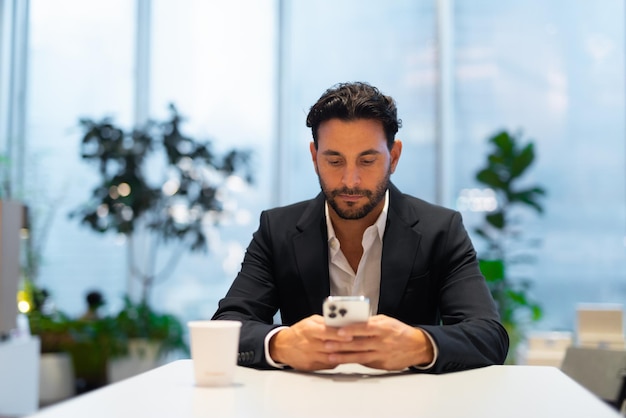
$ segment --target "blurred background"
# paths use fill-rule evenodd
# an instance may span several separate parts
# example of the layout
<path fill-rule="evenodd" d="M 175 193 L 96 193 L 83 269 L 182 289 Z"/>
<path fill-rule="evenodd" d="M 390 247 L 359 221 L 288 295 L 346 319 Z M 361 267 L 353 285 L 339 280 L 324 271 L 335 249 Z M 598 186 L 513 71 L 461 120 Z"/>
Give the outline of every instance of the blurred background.
<path fill-rule="evenodd" d="M 526 255 L 513 264 L 529 299 L 541 307 L 542 317 L 531 324 L 534 330 L 574 330 L 577 303 L 626 301 L 626 217 L 625 46 L 626 12 L 623 0 L 537 0 L 370 0 L 320 0 L 313 2 L 282 0 L 89 0 L 0 0 L 0 151 L 5 195 L 28 206 L 30 251 L 37 251 L 38 269 L 29 279 L 48 291 L 55 307 L 73 317 L 84 313 L 86 293 L 97 288 L 105 298 L 104 313 L 120 310 L 124 295 L 139 295 L 128 264 L 128 236 L 120 233 L 95 233 L 69 214 L 88 200 L 99 181 L 97 169 L 81 157 L 81 118 L 109 118 L 128 131 L 149 121 L 166 119 L 172 102 L 183 119 L 180 128 L 189 137 L 211 140 L 216 153 L 234 148 L 250 151 L 254 182 L 229 181 L 222 208 L 229 214 L 217 225 L 206 225 L 206 252 L 183 251 L 173 272 L 154 284 L 150 304 L 186 320 L 210 317 L 235 276 L 261 210 L 315 196 L 319 189 L 308 151 L 310 132 L 305 125 L 306 112 L 326 88 L 343 81 L 368 81 L 396 99 L 403 125 L 397 136 L 404 144 L 402 159 L 392 181 L 405 192 L 460 211 L 480 256 L 489 249 L 476 230 L 495 206 L 495 193 L 475 179 L 493 149 L 489 139 L 503 130 L 534 146 L 534 160 L 520 182 L 543 187 L 542 213 L 530 209 L 519 213 Z M 161 162 L 147 163 L 146 176 L 157 181 L 166 181 Z M 134 242 L 151 237 L 137 231 Z"/>

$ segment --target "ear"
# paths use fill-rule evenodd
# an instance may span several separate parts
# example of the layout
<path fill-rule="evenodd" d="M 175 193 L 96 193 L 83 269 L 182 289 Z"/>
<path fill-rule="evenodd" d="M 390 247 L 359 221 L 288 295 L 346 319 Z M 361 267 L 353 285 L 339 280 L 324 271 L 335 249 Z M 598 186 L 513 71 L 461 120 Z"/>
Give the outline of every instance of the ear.
<path fill-rule="evenodd" d="M 395 170 L 400 158 L 402 150 L 402 142 L 399 140 L 395 140 L 392 148 L 390 151 L 391 160 L 390 165 L 390 173 L 396 172 L 395 171 Z"/>
<path fill-rule="evenodd" d="M 319 174 L 318 170 L 317 159 L 317 149 L 315 148 L 315 144 L 312 140 L 310 143 L 310 151 L 314 167 L 316 174 Z"/>

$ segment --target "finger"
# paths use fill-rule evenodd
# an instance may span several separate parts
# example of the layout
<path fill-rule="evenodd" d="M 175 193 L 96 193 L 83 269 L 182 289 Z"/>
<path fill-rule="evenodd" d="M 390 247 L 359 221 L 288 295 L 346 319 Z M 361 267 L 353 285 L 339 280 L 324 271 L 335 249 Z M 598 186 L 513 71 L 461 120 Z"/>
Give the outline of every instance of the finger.
<path fill-rule="evenodd" d="M 314 314 L 307 318 L 309 319 L 313 322 L 321 325 L 325 324 L 324 320 L 322 316 L 318 314 Z"/>
<path fill-rule="evenodd" d="M 326 370 L 335 368 L 338 364 L 328 362 L 327 357 L 326 357 L 321 361 L 315 361 L 303 362 L 298 364 L 292 365 L 293 368 L 298 370 L 307 371 Z"/>
<path fill-rule="evenodd" d="M 367 364 L 372 364 L 380 361 L 381 354 L 378 352 L 368 351 L 363 352 L 348 352 L 332 353 L 328 355 L 328 362 L 332 364 L 343 364 L 350 363 Z"/>
<path fill-rule="evenodd" d="M 337 334 L 341 337 L 372 337 L 384 335 L 385 329 L 376 324 L 363 323 L 361 324 L 352 324 L 338 329 Z"/>
<path fill-rule="evenodd" d="M 366 337 L 358 337 L 346 342 L 342 341 L 333 341 L 329 340 L 324 342 L 324 350 L 327 352 L 352 352 L 381 351 L 385 348 L 380 340 L 376 338 Z"/>
<path fill-rule="evenodd" d="M 351 341 L 354 337 L 348 333 L 342 331 L 343 328 L 332 327 L 330 326 L 325 326 L 324 330 L 319 336 L 320 339 L 331 341 Z"/>
<path fill-rule="evenodd" d="M 340 335 L 350 335 L 356 337 L 370 336 L 375 337 L 383 337 L 388 335 L 401 333 L 403 329 L 411 329 L 414 328 L 397 320 L 383 315 L 377 315 L 372 317 L 365 323 L 353 324 L 346 326 L 341 329 Z"/>

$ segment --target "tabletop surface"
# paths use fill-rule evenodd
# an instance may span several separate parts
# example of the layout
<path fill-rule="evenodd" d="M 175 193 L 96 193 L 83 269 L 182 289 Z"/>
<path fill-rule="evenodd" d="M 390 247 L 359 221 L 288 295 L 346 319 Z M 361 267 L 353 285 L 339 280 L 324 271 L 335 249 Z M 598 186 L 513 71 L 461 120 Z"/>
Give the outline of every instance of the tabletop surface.
<path fill-rule="evenodd" d="M 380 417 L 474 417 L 478 418 L 527 417 L 554 417 L 617 418 L 621 415 L 556 368 L 544 366 L 497 366 L 440 375 L 396 373 L 384 373 L 356 365 L 345 365 L 329 372 L 308 373 L 278 370 L 263 371 L 238 367 L 234 385 L 218 388 L 203 388 L 194 386 L 191 360 L 179 360 L 148 372 L 41 410 L 32 418 L 111 417 L 183 417 Z"/>

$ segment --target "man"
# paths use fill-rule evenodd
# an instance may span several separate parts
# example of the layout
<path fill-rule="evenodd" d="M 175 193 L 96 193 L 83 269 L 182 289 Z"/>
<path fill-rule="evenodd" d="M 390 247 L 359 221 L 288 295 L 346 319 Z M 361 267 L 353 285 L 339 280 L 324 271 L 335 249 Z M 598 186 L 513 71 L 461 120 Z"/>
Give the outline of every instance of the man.
<path fill-rule="evenodd" d="M 307 119 L 313 138 L 309 151 L 323 192 L 314 199 L 262 212 L 259 227 L 248 248 L 240 272 L 214 315 L 213 319 L 233 319 L 242 321 L 239 364 L 258 368 L 287 367 L 303 370 L 329 369 L 344 363 L 357 363 L 378 369 L 395 370 L 411 369 L 439 373 L 503 363 L 508 349 L 508 336 L 501 323 L 484 279 L 479 270 L 474 249 L 463 226 L 460 214 L 401 193 L 389 180 L 401 157 L 402 143 L 394 138 L 401 124 L 394 100 L 367 83 L 345 83 L 327 90 L 310 110 Z M 323 300 L 330 295 L 340 296 L 361 295 L 369 297 L 374 313 L 367 322 L 336 328 L 326 326 L 321 316 Z M 281 313 L 282 324 L 272 324 L 277 310 Z"/>
<path fill-rule="evenodd" d="M 106 303 L 101 291 L 94 290 L 89 292 L 86 296 L 87 309 L 84 314 L 80 318 L 81 320 L 90 321 L 94 321 L 100 319 L 100 315 L 99 311 Z"/>

